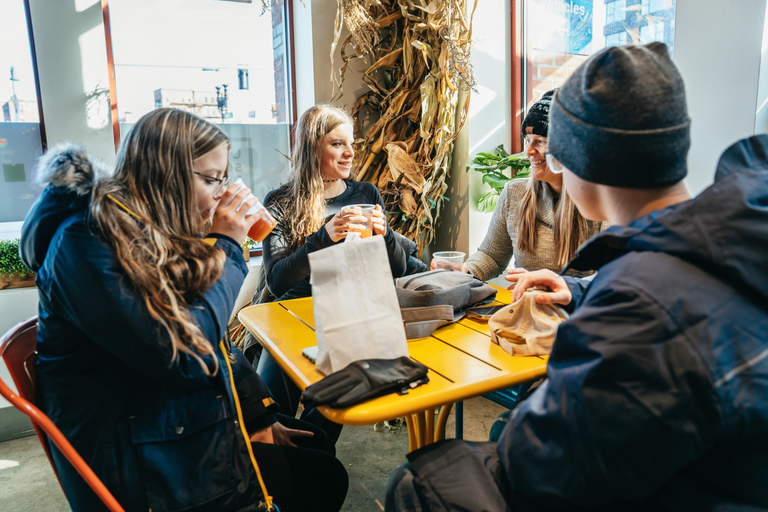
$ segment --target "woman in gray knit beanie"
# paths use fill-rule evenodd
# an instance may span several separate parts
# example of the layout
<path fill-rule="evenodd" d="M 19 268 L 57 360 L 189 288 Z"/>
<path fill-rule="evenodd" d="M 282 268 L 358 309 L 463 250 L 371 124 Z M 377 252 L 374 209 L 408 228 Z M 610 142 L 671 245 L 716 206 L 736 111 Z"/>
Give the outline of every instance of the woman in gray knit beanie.
<path fill-rule="evenodd" d="M 549 269 L 557 272 L 571 259 L 579 246 L 602 228 L 602 222 L 589 222 L 582 217 L 564 190 L 562 175 L 551 172 L 544 157 L 548 147 L 549 112 L 555 90 L 546 93 L 529 110 L 522 125 L 526 153 L 531 163 L 531 177 L 512 180 L 504 188 L 496 205 L 488 232 L 478 251 L 470 257 L 462 268 L 482 280 L 491 279 L 503 273 L 514 255 L 515 268 L 508 271 L 510 275 L 525 270 Z M 567 274 L 582 277 L 590 273 L 572 271 Z"/>

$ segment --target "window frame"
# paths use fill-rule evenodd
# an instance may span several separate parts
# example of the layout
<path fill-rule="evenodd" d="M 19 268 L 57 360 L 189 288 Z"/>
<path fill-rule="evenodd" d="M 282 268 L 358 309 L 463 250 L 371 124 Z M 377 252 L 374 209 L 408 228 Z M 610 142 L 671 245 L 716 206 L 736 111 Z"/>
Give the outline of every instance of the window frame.
<path fill-rule="evenodd" d="M 287 47 L 286 54 L 289 60 L 286 76 L 287 82 L 287 89 L 286 100 L 290 102 L 290 116 L 287 122 L 290 136 L 290 145 L 293 146 L 294 127 L 298 118 L 297 113 L 297 105 L 295 81 L 294 27 L 293 18 L 293 2 L 287 0 L 283 2 L 273 2 L 273 6 L 283 4 L 282 11 L 284 16 L 285 32 L 285 43 Z M 115 74 L 109 5 L 109 0 L 101 0 L 106 45 L 112 125 L 115 149 L 116 154 L 119 147 L 121 139 L 118 111 Z M 28 13 L 28 26 L 31 26 Z M 28 8 L 28 0 L 24 0 Z"/>

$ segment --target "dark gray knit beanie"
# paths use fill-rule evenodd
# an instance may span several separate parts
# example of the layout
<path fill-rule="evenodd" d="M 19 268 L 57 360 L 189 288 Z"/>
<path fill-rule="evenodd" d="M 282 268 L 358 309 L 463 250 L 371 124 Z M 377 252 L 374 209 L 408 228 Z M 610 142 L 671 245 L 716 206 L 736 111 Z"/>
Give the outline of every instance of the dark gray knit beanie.
<path fill-rule="evenodd" d="M 553 95 L 556 90 L 550 90 L 542 95 L 541 99 L 531 106 L 522 124 L 521 131 L 523 137 L 525 137 L 526 131 L 526 127 L 531 127 L 533 134 L 544 137 L 548 137 L 549 119 L 549 113 Z"/>
<path fill-rule="evenodd" d="M 551 106 L 548 145 L 549 151 L 572 172 L 586 181 L 625 188 L 658 188 L 678 182 L 687 175 L 687 155 L 690 145 L 690 120 L 688 116 L 683 80 L 663 43 L 654 42 L 649 44 L 606 48 L 595 54 L 581 65 L 557 92 Z"/>

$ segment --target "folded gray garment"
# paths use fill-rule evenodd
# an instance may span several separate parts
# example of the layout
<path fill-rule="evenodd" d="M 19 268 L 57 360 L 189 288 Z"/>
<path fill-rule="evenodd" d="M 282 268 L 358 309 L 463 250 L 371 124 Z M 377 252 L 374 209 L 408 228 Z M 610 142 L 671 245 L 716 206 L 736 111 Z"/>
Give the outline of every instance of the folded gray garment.
<path fill-rule="evenodd" d="M 495 295 L 497 289 L 484 283 L 470 274 L 444 269 L 440 269 L 395 279 L 395 286 L 400 308 L 408 308 L 441 305 L 451 305 L 456 313 L 480 301 Z"/>
<path fill-rule="evenodd" d="M 464 312 L 455 314 L 453 306 L 447 305 L 432 306 L 411 308 L 401 308 L 401 313 L 405 329 L 407 339 L 421 338 L 429 336 L 438 328 L 448 324 L 459 320 L 465 316 Z"/>

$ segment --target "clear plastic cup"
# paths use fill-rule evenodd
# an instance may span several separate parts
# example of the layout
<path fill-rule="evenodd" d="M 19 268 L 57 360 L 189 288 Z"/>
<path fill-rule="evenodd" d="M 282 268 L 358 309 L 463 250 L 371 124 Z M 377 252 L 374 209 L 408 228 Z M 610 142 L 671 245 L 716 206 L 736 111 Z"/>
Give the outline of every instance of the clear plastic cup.
<path fill-rule="evenodd" d="M 434 252 L 432 256 L 435 263 L 435 269 L 448 269 L 461 271 L 463 262 L 466 255 L 465 253 L 456 251 L 442 251 L 438 252 Z"/>
<path fill-rule="evenodd" d="M 342 211 L 354 209 L 359 209 L 362 211 L 362 215 L 367 218 L 367 222 L 357 221 L 352 221 L 347 224 L 347 231 L 358 233 L 360 238 L 366 238 L 372 236 L 372 222 L 371 218 L 375 205 L 369 204 L 357 204 L 353 205 L 343 206 Z"/>
<path fill-rule="evenodd" d="M 276 225 L 277 221 L 257 198 L 256 204 L 247 211 L 247 216 L 256 215 L 258 218 L 248 231 L 248 237 L 257 242 L 261 243 Z M 240 186 L 235 193 L 239 192 L 240 189 L 245 186 L 242 178 L 239 178 L 232 184 Z M 237 210 L 248 200 L 254 198 L 253 194 L 249 194 L 238 207 Z"/>

